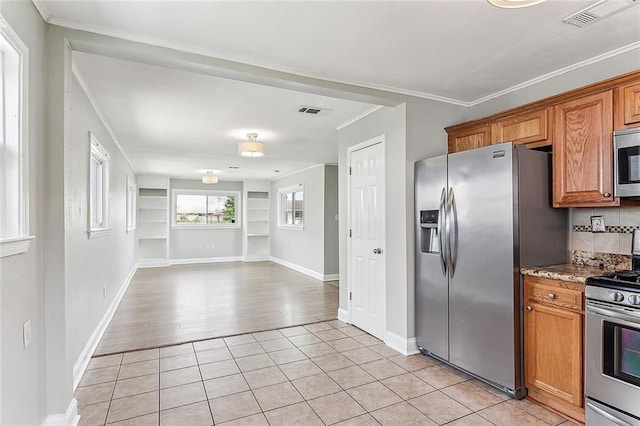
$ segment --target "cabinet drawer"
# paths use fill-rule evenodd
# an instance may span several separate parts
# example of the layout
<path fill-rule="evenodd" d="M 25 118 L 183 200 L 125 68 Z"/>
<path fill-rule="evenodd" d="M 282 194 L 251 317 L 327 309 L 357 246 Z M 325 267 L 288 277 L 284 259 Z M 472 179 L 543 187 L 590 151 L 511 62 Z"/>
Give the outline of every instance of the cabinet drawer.
<path fill-rule="evenodd" d="M 583 294 L 582 290 L 563 285 L 556 281 L 541 279 L 534 277 L 527 277 L 525 288 L 526 290 L 526 298 L 528 301 L 535 302 L 542 304 L 580 311 L 584 310 Z"/>

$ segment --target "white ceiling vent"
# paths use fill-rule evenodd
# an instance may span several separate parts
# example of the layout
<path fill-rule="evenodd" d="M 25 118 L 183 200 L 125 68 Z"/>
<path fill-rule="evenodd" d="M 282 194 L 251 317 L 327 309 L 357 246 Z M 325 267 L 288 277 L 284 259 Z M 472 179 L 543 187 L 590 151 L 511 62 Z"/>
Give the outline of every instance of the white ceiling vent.
<path fill-rule="evenodd" d="M 584 27 L 593 23 L 601 20 L 630 7 L 640 3 L 640 0 L 600 0 L 590 6 L 575 13 L 568 17 L 563 19 L 563 22 L 580 27 Z"/>
<path fill-rule="evenodd" d="M 298 112 L 306 114 L 317 115 L 321 113 L 326 113 L 330 111 L 330 110 L 317 107 L 305 106 L 301 106 L 298 108 Z"/>

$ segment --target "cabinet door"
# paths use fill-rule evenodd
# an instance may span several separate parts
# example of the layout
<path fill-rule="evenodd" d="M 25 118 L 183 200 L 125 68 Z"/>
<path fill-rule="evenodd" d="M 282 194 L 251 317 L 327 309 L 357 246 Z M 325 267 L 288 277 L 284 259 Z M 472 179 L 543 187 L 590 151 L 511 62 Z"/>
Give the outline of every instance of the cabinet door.
<path fill-rule="evenodd" d="M 554 207 L 594 207 L 619 205 L 619 201 L 613 197 L 613 150 L 612 129 L 613 125 L 612 90 L 580 98 L 556 105 L 554 113 L 555 121 L 553 148 L 553 172 L 554 190 L 553 203 Z"/>
<path fill-rule="evenodd" d="M 577 407 L 583 407 L 583 356 L 582 352 L 583 342 L 583 315 L 577 312 L 540 304 L 529 301 L 525 313 L 525 382 L 527 387 L 535 389 L 555 398 Z"/>
<path fill-rule="evenodd" d="M 526 144 L 530 147 L 538 147 L 552 144 L 549 138 L 549 122 L 548 117 L 552 108 L 548 108 L 522 114 L 493 123 L 491 130 L 492 144 L 495 144 L 512 141 L 517 144 Z"/>
<path fill-rule="evenodd" d="M 640 82 L 638 82 L 617 88 L 616 93 L 615 130 L 619 130 L 627 128 L 640 127 Z"/>
<path fill-rule="evenodd" d="M 490 136 L 491 134 L 490 124 L 486 124 L 478 127 L 476 127 L 458 132 L 452 133 L 448 136 L 448 152 L 451 153 L 463 151 L 486 146 L 491 144 Z"/>

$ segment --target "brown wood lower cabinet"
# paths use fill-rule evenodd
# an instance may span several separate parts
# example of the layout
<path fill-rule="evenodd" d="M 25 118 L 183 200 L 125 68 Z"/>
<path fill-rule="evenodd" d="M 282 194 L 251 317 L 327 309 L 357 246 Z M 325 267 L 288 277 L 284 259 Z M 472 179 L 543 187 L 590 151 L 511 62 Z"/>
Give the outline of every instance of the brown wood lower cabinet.
<path fill-rule="evenodd" d="M 524 336 L 525 382 L 529 397 L 562 413 L 576 420 L 584 422 L 584 341 L 584 285 L 528 276 L 524 279 L 525 287 Z"/>

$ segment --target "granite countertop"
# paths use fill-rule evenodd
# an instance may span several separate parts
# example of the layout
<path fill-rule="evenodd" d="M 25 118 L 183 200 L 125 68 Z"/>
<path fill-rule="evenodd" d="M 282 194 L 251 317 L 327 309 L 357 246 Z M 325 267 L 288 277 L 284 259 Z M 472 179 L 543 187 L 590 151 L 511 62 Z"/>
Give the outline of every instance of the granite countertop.
<path fill-rule="evenodd" d="M 579 283 L 585 283 L 588 277 L 603 275 L 608 270 L 594 266 L 581 266 L 574 264 L 558 264 L 560 265 L 555 265 L 535 267 L 525 267 L 521 268 L 521 273 L 525 275 Z"/>

